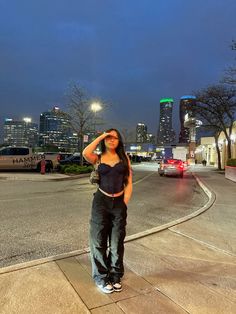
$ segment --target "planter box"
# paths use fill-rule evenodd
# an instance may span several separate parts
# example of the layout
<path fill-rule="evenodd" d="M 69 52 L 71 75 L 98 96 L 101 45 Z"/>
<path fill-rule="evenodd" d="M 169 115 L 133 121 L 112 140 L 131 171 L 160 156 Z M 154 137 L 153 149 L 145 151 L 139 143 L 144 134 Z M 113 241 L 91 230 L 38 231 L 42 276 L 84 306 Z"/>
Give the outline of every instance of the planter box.
<path fill-rule="evenodd" d="M 236 182 L 236 167 L 226 166 L 225 167 L 225 178 L 226 178 L 232 181 Z"/>

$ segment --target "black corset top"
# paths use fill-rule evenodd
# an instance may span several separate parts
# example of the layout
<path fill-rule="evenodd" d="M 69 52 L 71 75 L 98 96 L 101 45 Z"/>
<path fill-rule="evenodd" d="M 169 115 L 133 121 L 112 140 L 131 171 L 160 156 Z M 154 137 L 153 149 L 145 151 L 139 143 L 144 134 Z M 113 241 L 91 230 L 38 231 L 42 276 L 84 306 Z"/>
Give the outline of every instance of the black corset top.
<path fill-rule="evenodd" d="M 124 165 L 122 161 L 121 161 L 112 166 L 111 166 L 105 163 L 100 163 L 98 166 L 98 170 L 100 177 L 100 182 L 99 186 L 102 190 L 106 192 L 106 193 L 113 194 L 121 192 L 124 188 L 124 179 L 125 169 Z"/>

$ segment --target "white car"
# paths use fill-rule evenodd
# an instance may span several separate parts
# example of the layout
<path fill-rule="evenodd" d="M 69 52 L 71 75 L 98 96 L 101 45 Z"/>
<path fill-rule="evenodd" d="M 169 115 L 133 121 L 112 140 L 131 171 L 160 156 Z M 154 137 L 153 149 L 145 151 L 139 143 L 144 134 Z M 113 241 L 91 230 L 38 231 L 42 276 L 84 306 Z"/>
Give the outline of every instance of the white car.
<path fill-rule="evenodd" d="M 46 170 L 48 171 L 53 169 L 57 167 L 58 163 L 57 158 L 46 155 L 42 153 L 42 154 L 33 153 L 32 148 L 24 147 L 16 147 L 10 146 L 8 147 L 4 147 L 0 149 L 0 170 L 10 170 L 31 169 L 40 170 L 41 160 L 45 159 L 46 163 Z"/>

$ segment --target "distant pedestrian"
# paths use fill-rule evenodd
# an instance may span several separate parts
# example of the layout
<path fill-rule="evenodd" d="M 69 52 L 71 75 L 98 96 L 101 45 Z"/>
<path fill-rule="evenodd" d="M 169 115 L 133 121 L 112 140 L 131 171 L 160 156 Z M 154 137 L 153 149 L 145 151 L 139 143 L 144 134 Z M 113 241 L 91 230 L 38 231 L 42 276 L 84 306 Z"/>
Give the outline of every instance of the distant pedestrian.
<path fill-rule="evenodd" d="M 102 292 L 109 293 L 122 290 L 121 278 L 123 277 L 124 271 L 123 259 L 124 253 L 124 240 L 126 232 L 127 205 L 130 199 L 132 192 L 132 177 L 130 161 L 124 150 L 122 139 L 120 133 L 115 129 L 109 129 L 97 138 L 84 149 L 83 154 L 84 158 L 93 165 L 98 163 L 98 169 L 100 180 L 98 189 L 94 194 L 90 224 L 90 247 L 92 267 L 92 276 L 96 284 Z M 93 152 L 101 142 L 101 156 Z"/>
<path fill-rule="evenodd" d="M 202 165 L 205 166 L 206 166 L 207 161 L 204 159 L 202 161 Z"/>

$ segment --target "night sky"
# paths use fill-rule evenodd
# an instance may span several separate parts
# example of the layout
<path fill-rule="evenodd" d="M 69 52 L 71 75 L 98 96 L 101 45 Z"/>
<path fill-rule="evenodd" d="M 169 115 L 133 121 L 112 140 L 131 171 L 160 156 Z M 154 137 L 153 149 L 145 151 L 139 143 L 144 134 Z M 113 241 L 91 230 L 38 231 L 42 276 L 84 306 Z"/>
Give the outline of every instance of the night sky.
<path fill-rule="evenodd" d="M 191 94 L 196 90 L 218 82 L 223 74 L 223 70 L 234 62 L 236 55 L 230 48 L 231 41 L 236 38 L 236 0 L 230 0 L 72 0 L 0 0 L 0 114 L 1 126 L 5 117 L 20 119 L 24 116 L 30 116 L 38 123 L 40 113 L 57 105 L 65 110 L 65 92 L 70 81 L 75 81 L 85 88 L 91 97 L 98 97 L 113 105 L 105 114 L 109 126 L 113 125 L 118 128 L 134 129 L 139 121 L 147 124 L 149 132 L 156 134 L 159 115 L 159 100 L 163 97 L 174 97 L 174 126 L 178 133 L 178 116 L 179 100 L 181 96 Z"/>

